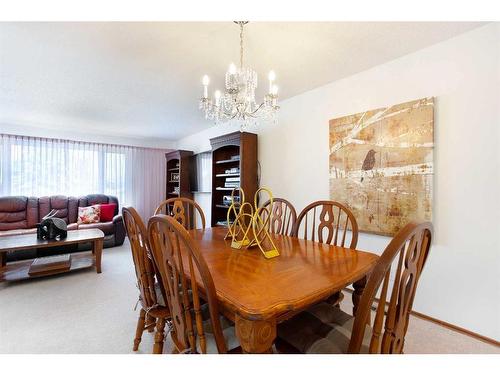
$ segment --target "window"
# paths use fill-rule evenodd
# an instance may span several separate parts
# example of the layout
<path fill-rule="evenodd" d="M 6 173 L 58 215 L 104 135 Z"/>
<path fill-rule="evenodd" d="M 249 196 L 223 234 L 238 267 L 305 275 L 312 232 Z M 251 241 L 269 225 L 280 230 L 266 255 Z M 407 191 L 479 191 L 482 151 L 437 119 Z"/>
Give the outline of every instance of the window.
<path fill-rule="evenodd" d="M 107 152 L 105 153 L 104 174 L 104 188 L 103 190 L 105 194 L 113 195 L 118 197 L 119 201 L 124 201 L 125 195 L 125 154 L 113 152 L 114 153 Z"/>
<path fill-rule="evenodd" d="M 12 144 L 10 149 L 10 183 L 8 195 L 18 195 L 37 196 L 61 194 L 77 196 L 97 192 L 107 193 L 106 188 L 102 190 L 101 186 L 113 186 L 112 191 L 122 191 L 121 197 L 123 198 L 124 180 L 113 181 L 117 174 L 112 171 L 113 163 L 106 163 L 104 179 L 101 178 L 101 168 L 104 151 L 88 149 L 81 147 L 77 147 L 70 149 L 62 148 L 58 145 L 50 145 L 46 147 L 42 147 L 35 145 Z M 123 177 L 122 169 L 119 177 Z"/>
<path fill-rule="evenodd" d="M 78 196 L 96 193 L 100 193 L 117 196 L 121 206 L 127 205 L 134 206 L 144 218 L 151 216 L 159 202 L 165 199 L 165 150 L 154 149 L 50 139 L 6 135 L 0 134 L 0 196 L 19 195 L 41 197 L 39 196 L 60 194 L 70 196 Z"/>

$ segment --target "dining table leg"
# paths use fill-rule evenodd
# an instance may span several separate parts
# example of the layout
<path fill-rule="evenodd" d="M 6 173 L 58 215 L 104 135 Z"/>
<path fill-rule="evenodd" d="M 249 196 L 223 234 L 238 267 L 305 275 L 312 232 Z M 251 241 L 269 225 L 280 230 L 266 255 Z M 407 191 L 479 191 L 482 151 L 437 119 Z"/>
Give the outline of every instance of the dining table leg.
<path fill-rule="evenodd" d="M 269 353 L 273 353 L 272 347 L 276 336 L 276 322 L 274 319 L 270 320 L 251 320 L 244 318 L 237 314 L 235 320 L 235 327 L 236 335 L 239 340 L 241 346 L 244 353 L 253 353 L 258 354 Z"/>
<path fill-rule="evenodd" d="M 366 275 L 364 277 L 353 283 L 354 292 L 352 293 L 353 311 L 353 316 L 355 316 L 361 296 L 365 288 L 367 280 L 367 279 Z"/>

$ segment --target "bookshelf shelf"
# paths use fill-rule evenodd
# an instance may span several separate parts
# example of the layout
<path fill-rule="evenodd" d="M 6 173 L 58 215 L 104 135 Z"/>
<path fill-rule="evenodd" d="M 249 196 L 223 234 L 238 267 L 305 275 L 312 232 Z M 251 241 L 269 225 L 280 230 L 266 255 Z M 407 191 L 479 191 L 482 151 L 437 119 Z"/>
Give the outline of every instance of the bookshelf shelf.
<path fill-rule="evenodd" d="M 223 204 L 223 197 L 232 195 L 231 194 L 235 187 L 225 187 L 224 185 L 229 182 L 239 182 L 240 187 L 244 190 L 246 198 L 252 200 L 257 188 L 257 135 L 252 133 L 242 132 L 233 132 L 210 140 L 212 148 L 212 198 L 211 225 L 216 227 L 219 223 L 227 221 L 227 210 L 229 205 Z M 239 181 L 234 178 L 239 177 Z M 240 195 L 237 190 L 236 195 Z M 237 154 L 239 157 L 234 159 Z"/>
<path fill-rule="evenodd" d="M 231 173 L 227 174 L 216 174 L 216 177 L 238 177 L 241 175 L 238 173 Z"/>
<path fill-rule="evenodd" d="M 224 160 L 220 160 L 215 162 L 215 164 L 220 164 L 235 163 L 239 163 L 240 159 L 228 159 Z"/>
<path fill-rule="evenodd" d="M 190 158 L 193 153 L 191 151 L 181 150 L 178 150 L 165 154 L 166 160 L 166 169 L 167 173 L 166 178 L 166 199 L 174 197 L 183 197 L 192 199 L 193 197 L 190 187 L 189 180 L 189 164 Z M 179 178 L 174 179 L 173 175 L 177 174 Z"/>

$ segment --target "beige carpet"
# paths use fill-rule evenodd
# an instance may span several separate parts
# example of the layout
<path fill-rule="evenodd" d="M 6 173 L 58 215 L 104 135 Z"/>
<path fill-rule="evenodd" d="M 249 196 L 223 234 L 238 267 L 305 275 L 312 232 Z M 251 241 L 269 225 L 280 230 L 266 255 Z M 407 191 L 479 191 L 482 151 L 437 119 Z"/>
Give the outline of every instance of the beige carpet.
<path fill-rule="evenodd" d="M 20 282 L 0 284 L 0 353 L 132 353 L 132 347 L 138 313 L 134 309 L 138 294 L 135 285 L 135 275 L 127 242 L 123 246 L 104 250 L 103 259 L 103 274 L 96 274 L 94 270 L 87 270 Z M 405 348 L 405 353 L 500 353 L 500 348 L 482 342 L 423 320 L 411 317 Z M 144 332 L 139 353 L 152 353 L 153 334 Z M 342 309 L 351 312 L 350 297 L 347 293 Z M 170 352 L 171 344 L 167 338 L 164 352 Z"/>

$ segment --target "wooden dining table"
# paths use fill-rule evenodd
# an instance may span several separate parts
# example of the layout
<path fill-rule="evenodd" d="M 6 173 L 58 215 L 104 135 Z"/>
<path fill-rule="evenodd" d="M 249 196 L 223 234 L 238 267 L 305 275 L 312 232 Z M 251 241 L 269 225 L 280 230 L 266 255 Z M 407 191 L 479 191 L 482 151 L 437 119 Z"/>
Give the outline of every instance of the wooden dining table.
<path fill-rule="evenodd" d="M 257 247 L 246 249 L 232 249 L 230 240 L 223 240 L 228 229 L 221 227 L 216 227 L 203 230 L 190 230 L 190 234 L 198 246 L 210 270 L 214 282 L 220 309 L 223 314 L 235 323 L 235 331 L 244 352 L 251 353 L 263 353 L 272 352 L 272 346 L 275 339 L 278 324 L 314 304 L 324 300 L 353 283 L 353 314 L 355 314 L 358 303 L 366 283 L 366 277 L 376 264 L 378 256 L 369 252 L 334 246 L 288 236 L 273 234 L 272 236 L 280 255 L 271 259 L 266 259 Z"/>

